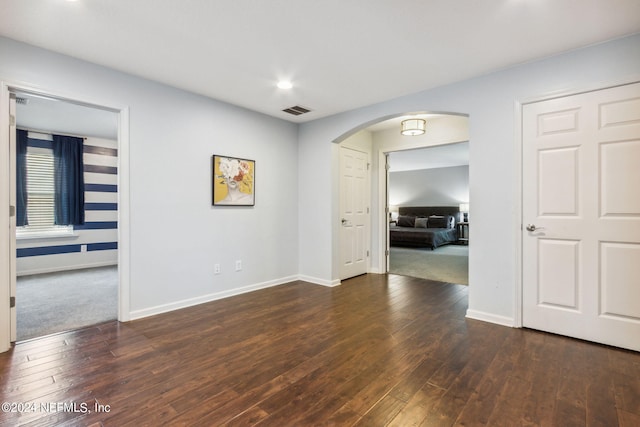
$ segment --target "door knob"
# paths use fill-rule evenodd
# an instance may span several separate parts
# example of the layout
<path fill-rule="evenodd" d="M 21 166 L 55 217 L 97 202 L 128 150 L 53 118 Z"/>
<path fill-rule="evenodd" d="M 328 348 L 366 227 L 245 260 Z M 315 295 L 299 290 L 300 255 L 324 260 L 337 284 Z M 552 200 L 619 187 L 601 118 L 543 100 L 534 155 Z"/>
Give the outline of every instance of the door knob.
<path fill-rule="evenodd" d="M 526 226 L 526 230 L 532 232 L 536 230 L 538 228 L 533 224 L 529 224 Z"/>
<path fill-rule="evenodd" d="M 347 223 L 347 220 L 343 218 L 341 221 L 343 226 L 344 225 Z"/>

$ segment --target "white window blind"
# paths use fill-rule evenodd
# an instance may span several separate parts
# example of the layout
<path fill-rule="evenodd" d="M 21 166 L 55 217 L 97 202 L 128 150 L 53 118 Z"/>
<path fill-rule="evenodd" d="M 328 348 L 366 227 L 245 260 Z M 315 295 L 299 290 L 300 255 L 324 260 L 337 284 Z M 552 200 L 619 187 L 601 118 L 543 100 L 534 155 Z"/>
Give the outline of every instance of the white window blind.
<path fill-rule="evenodd" d="M 29 147 L 26 157 L 27 165 L 27 190 L 28 194 L 27 211 L 28 224 L 30 228 L 47 228 L 54 225 L 54 180 L 53 176 L 54 166 L 53 151 L 46 149 Z"/>
<path fill-rule="evenodd" d="M 31 235 L 56 235 L 73 233 L 73 226 L 60 226 L 54 225 L 54 158 L 52 149 L 36 147 L 28 147 L 26 155 L 27 179 L 27 190 L 28 196 L 26 209 L 28 225 L 17 229 L 18 236 L 27 237 Z"/>

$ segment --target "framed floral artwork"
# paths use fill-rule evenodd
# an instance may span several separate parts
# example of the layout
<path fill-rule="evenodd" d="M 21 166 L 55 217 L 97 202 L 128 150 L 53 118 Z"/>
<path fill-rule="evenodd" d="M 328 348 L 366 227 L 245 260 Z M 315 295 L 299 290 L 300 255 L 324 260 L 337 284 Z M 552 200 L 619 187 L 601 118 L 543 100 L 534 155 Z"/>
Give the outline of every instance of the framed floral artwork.
<path fill-rule="evenodd" d="M 244 159 L 217 155 L 213 155 L 213 167 L 212 204 L 215 206 L 255 206 L 255 161 Z"/>

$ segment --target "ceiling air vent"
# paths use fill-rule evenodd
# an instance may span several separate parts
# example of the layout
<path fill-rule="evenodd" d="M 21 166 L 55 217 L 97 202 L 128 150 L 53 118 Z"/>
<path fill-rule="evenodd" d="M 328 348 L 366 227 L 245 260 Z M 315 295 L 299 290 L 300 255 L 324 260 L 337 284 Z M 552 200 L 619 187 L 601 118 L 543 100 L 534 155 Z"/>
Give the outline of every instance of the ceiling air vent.
<path fill-rule="evenodd" d="M 294 106 L 281 110 L 284 112 L 297 116 L 312 111 L 308 109 L 300 106 Z"/>
<path fill-rule="evenodd" d="M 23 105 L 27 105 L 29 100 L 27 99 L 29 98 L 20 97 L 16 97 L 16 103 L 19 104 Z"/>

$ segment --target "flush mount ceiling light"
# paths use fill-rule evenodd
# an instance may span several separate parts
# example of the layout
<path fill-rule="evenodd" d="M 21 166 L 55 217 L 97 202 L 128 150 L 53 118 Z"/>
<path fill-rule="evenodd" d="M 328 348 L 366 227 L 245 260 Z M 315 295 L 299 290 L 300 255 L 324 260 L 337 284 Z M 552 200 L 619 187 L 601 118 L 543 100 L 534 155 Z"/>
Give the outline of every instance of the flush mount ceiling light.
<path fill-rule="evenodd" d="M 407 136 L 414 136 L 421 135 L 425 133 L 426 125 L 426 121 L 423 119 L 408 119 L 401 122 L 401 134 Z"/>
<path fill-rule="evenodd" d="M 291 82 L 289 81 L 280 81 L 277 83 L 277 87 L 280 89 L 291 89 L 293 86 Z"/>

